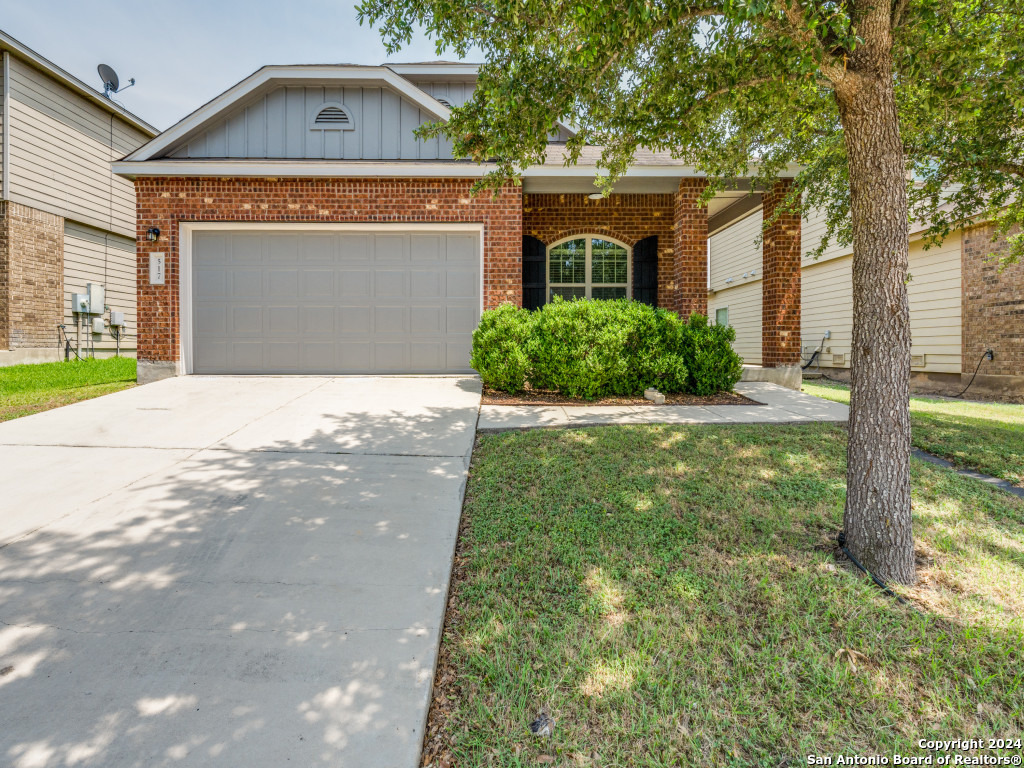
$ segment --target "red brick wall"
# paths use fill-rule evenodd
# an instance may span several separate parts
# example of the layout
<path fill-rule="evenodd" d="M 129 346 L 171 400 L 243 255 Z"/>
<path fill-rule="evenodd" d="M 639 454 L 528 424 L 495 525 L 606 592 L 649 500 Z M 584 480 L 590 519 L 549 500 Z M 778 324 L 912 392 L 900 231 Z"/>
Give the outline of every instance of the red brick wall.
<path fill-rule="evenodd" d="M 989 223 L 965 231 L 962 235 L 962 371 L 973 373 L 984 351 L 992 348 L 995 360 L 983 363 L 980 372 L 987 375 L 1007 375 L 1024 376 L 1024 263 L 1019 263 L 999 272 L 998 255 L 1006 255 L 1008 247 L 1004 238 L 992 239 L 996 229 Z M 991 259 L 989 255 L 996 255 L 997 259 Z"/>
<path fill-rule="evenodd" d="M 674 280 L 676 291 L 676 300 L 671 308 L 685 318 L 694 312 L 707 315 L 708 268 L 707 259 L 708 220 L 706 207 L 697 205 L 698 198 L 706 190 L 707 180 L 698 178 L 683 178 L 680 182 L 674 201 Z"/>
<path fill-rule="evenodd" d="M 0 201 L 0 348 L 7 349 L 49 347 L 56 346 L 58 335 L 57 327 L 63 320 L 63 217 L 8 201 Z"/>
<path fill-rule="evenodd" d="M 530 235 L 548 244 L 573 235 L 584 234 L 605 235 L 621 241 L 632 247 L 641 239 L 653 235 L 658 236 L 659 259 L 658 264 L 659 280 L 658 305 L 674 309 L 673 194 L 614 194 L 607 198 L 592 201 L 586 194 L 524 194 L 523 199 L 523 234 Z"/>
<path fill-rule="evenodd" d="M 801 217 L 798 211 L 781 213 L 765 230 L 763 236 L 762 295 L 762 366 L 769 367 L 800 364 L 801 298 Z M 783 179 L 762 195 L 764 220 L 768 221 L 773 217 L 777 208 L 789 193 L 792 182 Z"/>
<path fill-rule="evenodd" d="M 522 235 L 522 197 L 520 188 L 508 184 L 494 198 L 487 192 L 471 197 L 472 179 L 356 179 L 182 178 L 139 177 L 136 181 L 138 244 L 138 357 L 144 360 L 177 361 L 179 341 L 179 263 L 178 222 L 186 221 L 277 222 L 478 222 L 484 224 L 484 306 L 490 308 L 504 302 L 522 303 L 521 239 Z M 166 285 L 148 285 L 148 253 L 166 252 Z M 146 241 L 146 230 L 153 226 L 162 230 L 159 242 Z"/>

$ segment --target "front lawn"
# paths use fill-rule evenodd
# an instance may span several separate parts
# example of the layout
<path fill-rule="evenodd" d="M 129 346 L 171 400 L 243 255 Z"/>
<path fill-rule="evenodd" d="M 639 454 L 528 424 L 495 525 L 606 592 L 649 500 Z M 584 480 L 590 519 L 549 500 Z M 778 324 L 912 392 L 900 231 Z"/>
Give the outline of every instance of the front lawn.
<path fill-rule="evenodd" d="M 973 402 L 913 396 L 910 400 L 912 431 L 912 441 L 915 447 L 942 457 L 959 466 L 976 470 L 1024 487 L 1024 405 Z M 849 404 L 849 386 L 835 383 L 817 382 L 804 382 L 803 391 L 816 396 Z"/>
<path fill-rule="evenodd" d="M 118 356 L 117 358 L 19 365 L 0 368 L 0 421 L 5 421 L 121 390 L 136 385 L 136 359 Z"/>
<path fill-rule="evenodd" d="M 539 708 L 547 704 L 556 720 L 557 763 L 566 766 L 806 765 L 809 754 L 918 754 L 917 739 L 1022 735 L 1024 727 L 1024 502 L 950 471 L 914 461 L 913 492 L 921 585 L 906 592 L 914 607 L 903 607 L 834 558 L 834 540 L 842 522 L 846 434 L 837 425 L 687 427 L 643 425 L 481 435 L 473 459 L 425 754 L 427 765 L 518 766 L 544 762 L 547 746 L 526 730 Z"/>

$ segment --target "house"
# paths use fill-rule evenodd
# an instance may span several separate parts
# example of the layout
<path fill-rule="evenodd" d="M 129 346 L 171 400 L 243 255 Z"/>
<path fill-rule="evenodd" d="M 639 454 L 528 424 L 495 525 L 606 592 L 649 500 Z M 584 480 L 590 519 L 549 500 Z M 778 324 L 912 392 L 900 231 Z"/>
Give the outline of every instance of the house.
<path fill-rule="evenodd" d="M 66 337 L 74 351 L 97 356 L 111 355 L 119 345 L 123 355 L 135 353 L 136 314 L 135 273 L 135 198 L 132 184 L 110 172 L 110 161 L 138 148 L 158 131 L 46 59 L 0 31 L 2 109 L 0 113 L 0 329 L 0 365 L 64 359 Z M 88 283 L 104 288 L 103 306 L 91 314 L 73 312 L 72 295 L 85 293 Z M 124 326 L 110 327 L 110 310 L 122 313 Z"/>
<path fill-rule="evenodd" d="M 974 379 L 970 394 L 1024 400 L 1024 265 L 1018 264 L 1000 273 L 998 263 L 989 256 L 1006 252 L 1006 241 L 992 242 L 993 225 L 981 223 L 964 231 L 954 232 L 940 244 L 926 247 L 922 225 L 911 225 L 909 294 L 912 349 L 911 385 L 915 391 L 951 395 L 960 391 Z M 807 370 L 843 380 L 849 380 L 852 336 L 852 248 L 831 244 L 817 260 L 810 254 L 818 247 L 826 226 L 823 214 L 811 210 L 802 230 L 801 285 L 801 340 L 803 361 L 810 363 Z M 718 322 L 731 324 L 736 330 L 735 350 L 749 363 L 759 364 L 763 329 L 761 249 L 757 242 L 761 229 L 761 217 L 754 213 L 711 234 L 709 249 L 709 312 Z M 986 350 L 993 350 L 993 360 L 985 359 Z"/>
<path fill-rule="evenodd" d="M 114 165 L 115 173 L 134 180 L 138 205 L 139 380 L 194 373 L 447 373 L 468 371 L 471 335 L 483 310 L 506 302 L 536 306 L 551 296 L 632 297 L 685 314 L 707 311 L 707 235 L 756 208 L 771 211 L 785 193 L 789 180 L 765 194 L 749 195 L 749 180 L 737 179 L 706 208 L 698 203 L 708 181 L 692 168 L 664 153 L 641 152 L 608 199 L 593 198 L 598 147 L 587 148 L 578 165 L 566 167 L 561 158 L 570 127 L 554 126 L 547 163 L 525 169 L 521 181 L 489 194 L 471 195 L 471 187 L 491 167 L 455 158 L 444 139 L 421 140 L 413 133 L 422 123 L 444 119 L 474 91 L 477 67 L 466 63 L 435 62 L 384 66 L 265 66 Z M 783 215 L 765 232 L 764 310 L 772 320 L 762 337 L 759 376 L 799 383 L 799 319 L 800 217 Z"/>

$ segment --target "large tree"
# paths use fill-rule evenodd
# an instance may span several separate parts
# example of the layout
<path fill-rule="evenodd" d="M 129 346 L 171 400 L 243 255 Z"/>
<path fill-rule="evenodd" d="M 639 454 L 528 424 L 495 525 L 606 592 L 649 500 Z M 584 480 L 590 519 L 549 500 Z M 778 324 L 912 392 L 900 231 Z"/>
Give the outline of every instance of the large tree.
<path fill-rule="evenodd" d="M 715 183 L 748 174 L 766 188 L 792 163 L 800 168 L 788 205 L 823 208 L 829 215 L 829 237 L 852 243 L 854 319 L 845 532 L 850 550 L 878 577 L 907 584 L 915 579 L 910 490 L 908 224 L 911 215 L 926 218 L 937 238 L 986 211 L 1008 227 L 1021 218 L 1024 98 L 1019 0 L 834 0 L 585 0 L 362 0 L 359 20 L 377 24 L 390 51 L 399 50 L 420 27 L 436 40 L 439 53 L 448 48 L 463 56 L 475 46 L 485 55 L 474 97 L 446 123 L 425 128 L 449 136 L 458 155 L 497 162 L 490 183 L 516 178 L 522 168 L 545 160 L 546 136 L 559 118 L 579 129 L 567 150 L 572 163 L 583 143 L 604 146 L 602 186 L 608 191 L 640 147 L 669 151 L 706 172 Z"/>

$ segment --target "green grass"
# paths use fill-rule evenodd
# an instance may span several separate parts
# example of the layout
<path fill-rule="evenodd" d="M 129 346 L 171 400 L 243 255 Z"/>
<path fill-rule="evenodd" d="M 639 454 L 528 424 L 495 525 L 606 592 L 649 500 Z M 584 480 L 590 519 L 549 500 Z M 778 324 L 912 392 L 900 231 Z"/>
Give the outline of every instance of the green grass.
<path fill-rule="evenodd" d="M 548 703 L 557 722 L 558 764 L 576 766 L 805 765 L 808 754 L 919 754 L 917 739 L 1021 735 L 1024 727 L 1024 502 L 952 472 L 915 461 L 911 470 L 921 585 L 906 592 L 916 609 L 902 606 L 836 561 L 833 552 L 844 501 L 845 430 L 835 425 L 684 427 L 646 425 L 482 435 L 472 463 L 435 704 L 427 744 L 428 759 L 460 766 L 534 766 L 547 748 L 526 731 L 538 708 Z"/>
<path fill-rule="evenodd" d="M 135 385 L 136 373 L 136 360 L 131 358 L 120 357 L 100 360 L 87 359 L 80 361 L 19 365 L 0 368 L 0 421 L 5 421 L 128 388 Z"/>
<path fill-rule="evenodd" d="M 1024 486 L 1024 405 L 970 402 L 914 396 L 910 400 L 912 431 L 912 442 L 916 447 L 947 459 L 959 466 L 973 469 L 1000 478 L 1017 485 Z M 849 389 L 847 385 L 821 382 L 805 383 L 802 391 L 838 402 L 849 403 Z"/>

